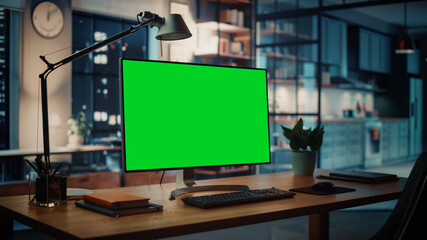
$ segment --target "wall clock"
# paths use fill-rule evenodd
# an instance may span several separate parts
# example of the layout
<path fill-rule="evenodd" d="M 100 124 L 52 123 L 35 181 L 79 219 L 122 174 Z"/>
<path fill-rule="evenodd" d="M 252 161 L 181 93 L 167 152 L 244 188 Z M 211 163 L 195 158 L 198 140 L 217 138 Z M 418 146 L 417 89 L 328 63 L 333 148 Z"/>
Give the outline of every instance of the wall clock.
<path fill-rule="evenodd" d="M 64 23 L 64 16 L 62 11 L 56 3 L 45 1 L 40 3 L 33 9 L 32 14 L 32 21 L 35 31 L 43 37 L 48 38 L 53 38 L 59 35 L 63 29 Z"/>

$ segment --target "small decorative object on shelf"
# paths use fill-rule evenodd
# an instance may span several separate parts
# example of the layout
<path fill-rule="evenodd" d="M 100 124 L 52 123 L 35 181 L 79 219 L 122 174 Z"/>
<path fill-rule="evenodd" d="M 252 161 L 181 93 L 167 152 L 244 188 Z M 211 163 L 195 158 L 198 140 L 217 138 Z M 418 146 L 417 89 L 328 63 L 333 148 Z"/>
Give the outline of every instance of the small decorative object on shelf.
<path fill-rule="evenodd" d="M 67 177 L 58 175 L 58 171 L 62 164 L 58 165 L 53 171 L 50 161 L 42 162 L 42 155 L 38 155 L 35 160 L 36 168 L 30 161 L 26 160 L 26 161 L 34 170 L 38 175 L 35 180 L 35 195 L 31 197 L 31 192 L 33 180 L 30 173 L 29 182 L 29 205 L 48 207 L 52 207 L 66 201 L 67 197 Z"/>
<path fill-rule="evenodd" d="M 282 126 L 283 131 L 283 135 L 290 141 L 290 146 L 293 151 L 291 153 L 291 160 L 293 168 L 295 175 L 312 175 L 314 171 L 317 153 L 320 149 L 323 142 L 324 127 L 317 126 L 314 130 L 310 129 L 303 129 L 303 120 L 300 118 L 296 124 L 292 129 Z"/>
<path fill-rule="evenodd" d="M 69 137 L 68 138 L 68 146 L 74 147 L 83 145 L 85 136 L 89 136 L 91 131 L 91 125 L 87 123 L 87 121 L 86 114 L 82 111 L 80 111 L 75 118 L 70 118 L 68 121 L 69 128 L 67 133 Z"/>

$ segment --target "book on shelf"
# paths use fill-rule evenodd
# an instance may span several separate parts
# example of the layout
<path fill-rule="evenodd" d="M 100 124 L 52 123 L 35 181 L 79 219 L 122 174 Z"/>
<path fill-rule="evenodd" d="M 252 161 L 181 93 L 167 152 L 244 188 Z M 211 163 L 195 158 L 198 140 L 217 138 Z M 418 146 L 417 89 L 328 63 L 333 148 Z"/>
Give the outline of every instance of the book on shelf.
<path fill-rule="evenodd" d="M 238 14 L 238 18 L 237 25 L 240 27 L 244 27 L 244 13 L 243 11 L 239 11 Z"/>
<path fill-rule="evenodd" d="M 241 27 L 245 26 L 244 25 L 244 12 L 236 9 L 225 9 L 220 11 L 220 22 L 235 25 Z"/>
<path fill-rule="evenodd" d="M 229 52 L 229 40 L 230 39 L 226 38 L 221 37 L 219 40 L 219 53 L 222 54 L 228 54 Z"/>
<path fill-rule="evenodd" d="M 75 201 L 75 205 L 78 207 L 96 212 L 109 216 L 116 217 L 131 215 L 138 214 L 153 212 L 158 212 L 163 210 L 163 206 L 157 204 L 151 203 L 150 202 L 148 206 L 142 207 L 137 207 L 118 209 L 112 209 L 103 207 L 83 201 Z"/>
<path fill-rule="evenodd" d="M 110 209 L 122 209 L 126 208 L 145 207 L 149 206 L 149 198 L 141 197 L 134 195 L 121 192 L 106 192 L 102 193 L 97 193 L 87 194 L 83 195 L 83 200 L 88 203 L 102 207 Z"/>

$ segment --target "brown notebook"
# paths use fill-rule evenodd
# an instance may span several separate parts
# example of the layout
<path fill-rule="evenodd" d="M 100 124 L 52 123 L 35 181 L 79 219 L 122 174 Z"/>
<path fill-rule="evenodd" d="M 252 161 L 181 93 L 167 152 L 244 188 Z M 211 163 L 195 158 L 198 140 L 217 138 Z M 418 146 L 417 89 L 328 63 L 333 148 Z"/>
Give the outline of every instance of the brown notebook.
<path fill-rule="evenodd" d="M 149 206 L 149 198 L 141 197 L 121 192 L 107 192 L 103 193 L 97 193 L 87 194 L 83 195 L 83 201 L 96 205 L 111 209 L 119 209 L 139 207 L 144 207 Z"/>

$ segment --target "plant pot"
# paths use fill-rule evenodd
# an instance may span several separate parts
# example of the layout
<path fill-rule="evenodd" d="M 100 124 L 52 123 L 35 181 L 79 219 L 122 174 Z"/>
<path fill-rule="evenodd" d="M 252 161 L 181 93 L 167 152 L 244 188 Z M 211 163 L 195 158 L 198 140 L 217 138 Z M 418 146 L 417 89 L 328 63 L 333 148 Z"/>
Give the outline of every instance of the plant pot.
<path fill-rule="evenodd" d="M 69 135 L 68 140 L 68 146 L 74 147 L 83 145 L 84 140 L 82 135 L 78 135 L 72 134 L 74 135 Z"/>
<path fill-rule="evenodd" d="M 291 160 L 294 174 L 297 175 L 312 176 L 315 168 L 317 155 L 317 152 L 312 152 L 308 151 L 306 152 L 292 151 L 291 154 Z"/>

